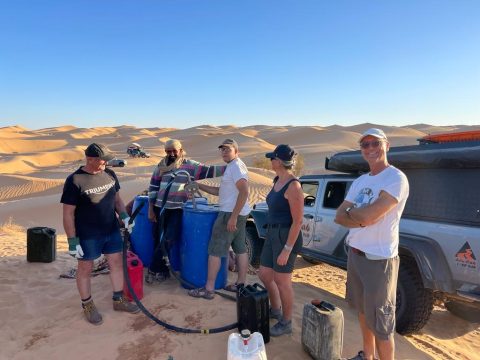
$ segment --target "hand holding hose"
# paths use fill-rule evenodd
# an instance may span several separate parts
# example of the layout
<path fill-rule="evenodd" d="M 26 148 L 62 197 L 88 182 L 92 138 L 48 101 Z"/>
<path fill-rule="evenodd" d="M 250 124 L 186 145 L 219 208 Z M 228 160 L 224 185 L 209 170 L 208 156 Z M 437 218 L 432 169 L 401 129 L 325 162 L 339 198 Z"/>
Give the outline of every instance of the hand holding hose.
<path fill-rule="evenodd" d="M 201 197 L 201 195 L 199 191 L 199 185 L 197 182 L 193 181 L 185 185 L 184 190 L 185 188 L 185 192 L 190 196 L 188 197 L 194 197 L 196 193 L 197 194 Z"/>

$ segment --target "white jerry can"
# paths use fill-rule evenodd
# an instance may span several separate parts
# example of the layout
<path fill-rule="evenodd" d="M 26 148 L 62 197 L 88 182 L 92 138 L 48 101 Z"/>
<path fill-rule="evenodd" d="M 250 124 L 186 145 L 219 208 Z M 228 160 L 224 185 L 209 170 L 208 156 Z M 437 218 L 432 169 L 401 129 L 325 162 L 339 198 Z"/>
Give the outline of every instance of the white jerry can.
<path fill-rule="evenodd" d="M 266 350 L 262 334 L 258 332 L 251 334 L 249 330 L 242 330 L 241 334 L 237 333 L 233 333 L 229 335 L 228 342 L 228 353 L 227 360 L 267 360 Z"/>

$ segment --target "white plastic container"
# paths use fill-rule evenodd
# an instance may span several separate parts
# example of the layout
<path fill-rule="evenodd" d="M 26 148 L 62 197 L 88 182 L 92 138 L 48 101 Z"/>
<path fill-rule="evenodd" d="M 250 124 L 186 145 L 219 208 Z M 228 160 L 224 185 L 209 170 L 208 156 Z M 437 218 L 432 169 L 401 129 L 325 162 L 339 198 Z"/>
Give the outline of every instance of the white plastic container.
<path fill-rule="evenodd" d="M 228 341 L 228 353 L 227 360 L 267 360 L 266 350 L 262 334 L 258 332 L 251 334 L 249 330 L 242 330 L 242 334 L 236 333 L 230 334 Z"/>

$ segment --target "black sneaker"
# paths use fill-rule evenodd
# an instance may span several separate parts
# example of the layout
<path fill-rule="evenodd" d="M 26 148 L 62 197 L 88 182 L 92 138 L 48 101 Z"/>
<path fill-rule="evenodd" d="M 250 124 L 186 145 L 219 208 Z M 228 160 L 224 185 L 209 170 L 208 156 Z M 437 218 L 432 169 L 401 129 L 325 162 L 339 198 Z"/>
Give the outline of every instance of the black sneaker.
<path fill-rule="evenodd" d="M 357 355 L 351 358 L 346 359 L 348 360 L 363 360 L 365 359 L 365 355 L 363 351 L 359 351 Z M 378 358 L 374 358 L 374 360 L 379 360 Z"/>
<path fill-rule="evenodd" d="M 82 305 L 83 311 L 87 321 L 91 323 L 91 324 L 98 325 L 102 324 L 103 320 L 94 303 L 92 299 Z"/>

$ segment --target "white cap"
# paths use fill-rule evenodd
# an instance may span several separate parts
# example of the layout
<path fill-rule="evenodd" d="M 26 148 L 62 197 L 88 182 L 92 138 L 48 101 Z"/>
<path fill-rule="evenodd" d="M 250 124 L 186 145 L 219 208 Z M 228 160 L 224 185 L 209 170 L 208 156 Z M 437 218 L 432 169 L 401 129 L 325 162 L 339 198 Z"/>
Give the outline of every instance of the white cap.
<path fill-rule="evenodd" d="M 375 128 L 371 128 L 367 130 L 362 134 L 360 139 L 359 140 L 360 143 L 366 136 L 372 136 L 383 140 L 387 140 L 387 138 L 385 134 L 381 129 Z"/>

